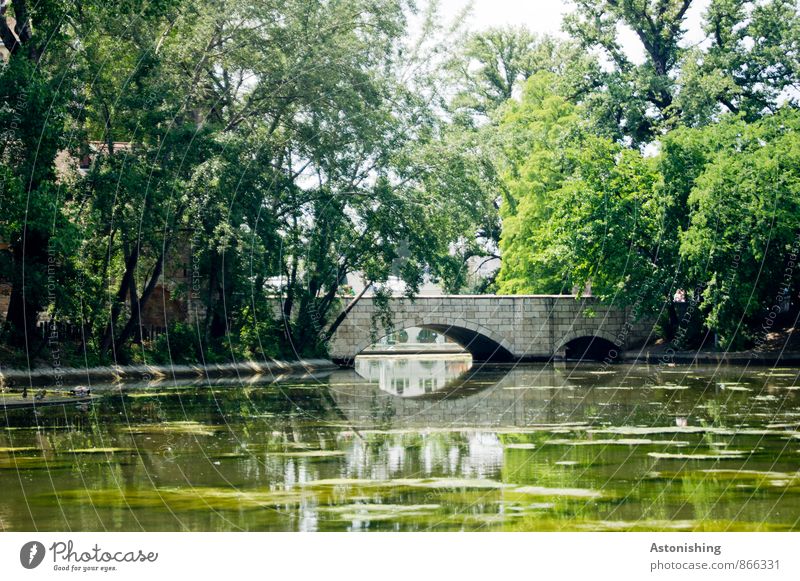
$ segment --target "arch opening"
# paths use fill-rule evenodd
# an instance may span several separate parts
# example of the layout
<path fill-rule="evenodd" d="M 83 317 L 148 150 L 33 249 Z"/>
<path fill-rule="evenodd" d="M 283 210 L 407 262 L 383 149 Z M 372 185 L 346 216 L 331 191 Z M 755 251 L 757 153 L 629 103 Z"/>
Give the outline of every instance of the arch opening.
<path fill-rule="evenodd" d="M 426 328 L 445 336 L 451 339 L 460 345 L 470 353 L 475 361 L 509 362 L 515 360 L 510 351 L 499 343 L 479 331 L 450 325 L 429 324 L 421 325 L 422 328 Z"/>
<path fill-rule="evenodd" d="M 399 328 L 391 334 L 384 337 L 375 344 L 365 345 L 358 349 L 355 355 L 390 351 L 394 353 L 406 352 L 411 353 L 415 352 L 413 346 L 418 347 L 417 351 L 421 353 L 439 352 L 444 353 L 455 353 L 465 351 L 471 355 L 474 361 L 487 362 L 510 362 L 516 360 L 511 352 L 499 342 L 488 336 L 486 331 L 479 329 L 469 329 L 465 327 L 433 323 L 413 323 Z M 408 330 L 412 328 L 417 330 L 415 337 L 412 341 L 407 341 Z M 447 338 L 445 342 L 438 340 L 430 340 L 429 336 L 431 332 L 440 339 Z M 407 346 L 412 349 L 403 348 Z"/>
<path fill-rule="evenodd" d="M 577 337 L 567 342 L 564 346 L 564 358 L 568 360 L 577 361 L 604 361 L 615 362 L 619 360 L 621 353 L 617 346 L 610 340 L 597 336 L 596 335 Z"/>

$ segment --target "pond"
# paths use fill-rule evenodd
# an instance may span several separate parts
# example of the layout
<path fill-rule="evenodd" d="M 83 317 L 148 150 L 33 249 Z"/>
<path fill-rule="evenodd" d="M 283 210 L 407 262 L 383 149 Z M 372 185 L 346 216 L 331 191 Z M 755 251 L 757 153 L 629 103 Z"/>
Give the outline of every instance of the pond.
<path fill-rule="evenodd" d="M 267 381 L 220 381 L 215 385 L 159 384 L 95 389 L 103 395 L 92 403 L 5 411 L 0 419 L 0 530 L 236 531 L 240 530 L 323 531 L 800 530 L 800 389 L 797 369 L 569 364 L 477 367 L 463 354 L 438 355 L 360 357 L 353 369 Z"/>

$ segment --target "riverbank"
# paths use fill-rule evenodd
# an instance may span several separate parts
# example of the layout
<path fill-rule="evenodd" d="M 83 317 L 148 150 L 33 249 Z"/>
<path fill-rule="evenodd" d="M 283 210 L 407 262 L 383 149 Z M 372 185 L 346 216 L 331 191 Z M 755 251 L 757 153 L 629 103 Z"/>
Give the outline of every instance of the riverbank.
<path fill-rule="evenodd" d="M 341 366 L 328 359 L 306 359 L 294 361 L 272 361 L 266 362 L 246 361 L 237 363 L 200 365 L 154 365 L 108 366 L 88 368 L 36 368 L 30 371 L 18 369 L 0 369 L 0 389 L 21 389 L 25 387 L 54 387 L 82 385 L 91 386 L 96 383 L 145 383 L 182 380 L 202 381 L 212 379 L 247 377 L 249 382 L 254 378 L 263 377 L 269 380 L 290 374 L 304 374 L 337 369 Z M 764 351 L 719 352 L 707 351 L 676 352 L 656 347 L 652 349 L 623 353 L 617 361 L 622 363 L 651 365 L 688 364 L 753 365 L 762 366 L 787 365 L 800 365 L 800 351 Z M 521 361 L 509 365 L 546 362 L 554 359 L 544 357 L 539 360 Z M 387 355 L 391 353 L 371 353 L 371 355 Z M 438 355 L 457 354 L 449 351 Z M 396 356 L 405 353 L 391 352 Z"/>
<path fill-rule="evenodd" d="M 654 349 L 635 353 L 629 352 L 622 355 L 619 361 L 635 364 L 704 364 L 768 366 L 785 365 L 800 365 L 800 351 L 749 351 L 729 352 L 697 351 L 677 352 L 664 349 Z"/>
<path fill-rule="evenodd" d="M 272 361 L 264 362 L 248 361 L 224 364 L 194 365 L 157 365 L 111 366 L 88 368 L 36 368 L 32 370 L 10 369 L 0 369 L 0 388 L 19 388 L 35 386 L 44 386 L 57 387 L 69 385 L 83 385 L 90 386 L 95 383 L 124 382 L 148 382 L 158 380 L 197 379 L 206 379 L 236 376 L 270 376 L 275 377 L 291 373 L 305 373 L 336 369 L 337 365 L 328 359 L 304 359 L 293 361 Z"/>

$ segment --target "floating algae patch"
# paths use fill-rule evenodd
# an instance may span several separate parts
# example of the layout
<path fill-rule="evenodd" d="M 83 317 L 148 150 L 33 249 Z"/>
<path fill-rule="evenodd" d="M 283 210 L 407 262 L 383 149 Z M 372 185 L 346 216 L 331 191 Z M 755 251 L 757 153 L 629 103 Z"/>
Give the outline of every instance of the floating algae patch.
<path fill-rule="evenodd" d="M 404 505 L 390 504 L 347 504 L 347 505 L 319 507 L 320 512 L 332 514 L 336 519 L 349 521 L 356 520 L 381 521 L 390 521 L 398 519 L 431 515 L 441 507 L 437 504 Z"/>
<path fill-rule="evenodd" d="M 745 457 L 748 453 L 746 452 L 722 451 L 711 454 L 704 454 L 700 453 L 696 454 L 688 453 L 684 454 L 672 453 L 656 453 L 654 452 L 648 453 L 648 456 L 658 459 L 672 459 L 695 460 L 714 460 L 737 459 Z"/>
<path fill-rule="evenodd" d="M 311 449 L 315 447 L 315 445 L 310 443 L 300 442 L 285 442 L 283 445 L 288 448 L 301 449 Z M 319 446 L 319 443 L 315 444 Z"/>
<path fill-rule="evenodd" d="M 577 431 L 585 431 L 590 428 L 590 424 L 583 422 L 566 422 L 558 424 L 532 424 L 522 427 L 498 427 L 491 430 L 498 434 L 525 434 L 545 432 L 554 433 L 563 433 Z"/>
<path fill-rule="evenodd" d="M 669 434 L 681 434 L 704 433 L 735 436 L 740 435 L 774 435 L 800 437 L 800 433 L 765 429 L 735 428 L 726 428 L 706 426 L 624 426 L 620 427 L 609 427 L 588 429 L 586 433 L 597 434 L 638 435 Z"/>
<path fill-rule="evenodd" d="M 512 489 L 503 495 L 507 498 L 511 495 L 530 496 L 541 497 L 587 499 L 594 499 L 603 497 L 605 495 L 600 491 L 590 489 L 574 488 L 554 488 L 535 486 L 521 486 Z"/>
<path fill-rule="evenodd" d="M 523 505 L 516 503 L 509 503 L 505 501 L 500 501 L 505 509 L 519 513 L 531 511 L 551 510 L 555 508 L 556 504 L 552 502 L 539 502 Z"/>
<path fill-rule="evenodd" d="M 310 457 L 314 458 L 321 457 L 329 457 L 344 456 L 346 452 L 338 450 L 306 450 L 304 451 L 278 452 L 269 452 L 268 455 L 271 456 L 295 458 L 299 458 Z"/>
<path fill-rule="evenodd" d="M 695 522 L 687 520 L 675 521 L 661 520 L 619 521 L 599 520 L 594 521 L 579 523 L 575 525 L 577 529 L 584 531 L 624 531 L 628 532 L 637 531 L 662 531 L 683 530 L 687 531 L 692 530 Z"/>
<path fill-rule="evenodd" d="M 559 439 L 553 439 L 545 441 L 544 444 L 557 445 L 583 446 L 594 445 L 608 446 L 611 445 L 624 445 L 628 446 L 643 445 L 673 445 L 677 446 L 688 445 L 690 442 L 679 441 L 655 440 L 640 438 L 620 438 L 618 439 L 577 440 Z"/>
<path fill-rule="evenodd" d="M 331 478 L 301 482 L 297 485 L 305 488 L 318 487 L 384 487 L 391 484 L 392 481 L 384 480 L 377 480 L 354 478 Z"/>
<path fill-rule="evenodd" d="M 47 459 L 41 456 L 15 456 L 0 458 L 0 470 L 14 470 L 19 469 L 24 470 L 41 469 L 48 470 L 66 468 L 72 468 L 74 464 L 70 461 Z"/>
<path fill-rule="evenodd" d="M 483 479 L 434 478 L 429 479 L 396 479 L 391 482 L 412 487 L 429 488 L 456 489 L 496 489 L 513 487 L 513 485 L 491 480 Z"/>
<path fill-rule="evenodd" d="M 386 480 L 336 478 L 334 479 L 325 479 L 300 483 L 301 487 L 345 487 L 368 488 L 414 488 L 437 489 L 496 489 L 513 487 L 514 485 L 483 479 L 432 478 L 406 478 Z"/>
<path fill-rule="evenodd" d="M 505 387 L 502 389 L 514 391 L 518 390 L 540 390 L 544 391 L 557 390 L 569 390 L 574 389 L 574 386 L 568 385 L 562 385 L 558 386 L 523 386 Z"/>
<path fill-rule="evenodd" d="M 796 480 L 800 480 L 800 472 L 791 473 L 772 471 L 744 470 L 720 469 L 708 469 L 699 471 L 704 474 L 713 476 L 714 478 L 736 480 L 778 481 L 782 482 Z"/>
<path fill-rule="evenodd" d="M 440 508 L 439 504 L 404 505 L 390 504 L 374 504 L 357 503 L 353 504 L 323 507 L 319 509 L 328 512 L 337 512 L 341 513 L 353 511 L 389 511 L 396 512 L 425 511 L 436 510 Z"/>
<path fill-rule="evenodd" d="M 661 531 L 659 532 L 680 531 L 704 532 L 725 531 L 751 532 L 764 531 L 786 530 L 790 527 L 779 525 L 772 525 L 762 522 L 752 522 L 728 520 L 702 519 L 700 520 L 653 520 L 619 521 L 603 520 L 578 523 L 573 528 L 584 531 L 611 531 L 642 532 Z"/>
<path fill-rule="evenodd" d="M 191 421 L 177 421 L 175 422 L 167 422 L 156 424 L 141 424 L 126 427 L 127 431 L 133 434 L 176 434 L 197 435 L 212 436 L 217 432 L 226 429 L 225 426 L 209 425 Z"/>
<path fill-rule="evenodd" d="M 60 502 L 81 504 L 88 501 L 95 507 L 112 507 L 149 508 L 166 507 L 174 511 L 185 511 L 230 510 L 234 511 L 276 507 L 300 504 L 304 497 L 300 491 L 272 490 L 239 490 L 231 488 L 194 487 L 181 488 L 164 487 L 151 489 L 131 490 L 107 489 L 91 490 L 73 490 L 54 493 Z"/>
<path fill-rule="evenodd" d="M 145 391 L 137 392 L 125 392 L 125 395 L 130 398 L 155 398 L 185 395 L 193 395 L 197 392 L 194 390 L 173 390 L 171 391 L 157 391 L 149 392 Z"/>
<path fill-rule="evenodd" d="M 95 448 L 88 448 L 68 450 L 63 451 L 62 453 L 73 454 L 102 454 L 125 453 L 133 453 L 137 450 L 129 448 L 101 447 Z"/>

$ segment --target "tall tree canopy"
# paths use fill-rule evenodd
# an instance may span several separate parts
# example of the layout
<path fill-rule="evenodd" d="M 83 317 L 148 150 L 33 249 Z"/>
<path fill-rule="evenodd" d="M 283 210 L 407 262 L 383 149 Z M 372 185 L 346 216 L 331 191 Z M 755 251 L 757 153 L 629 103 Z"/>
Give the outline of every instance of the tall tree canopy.
<path fill-rule="evenodd" d="M 19 214 L 3 225 L 2 238 L 12 246 L 11 259 L 1 263 L 14 291 L 6 331 L 16 338 L 34 337 L 35 320 L 45 313 L 82 329 L 86 348 L 102 357 L 129 358 L 129 345 L 146 339 L 141 314 L 159 300 L 191 298 L 197 311 L 194 328 L 182 331 L 196 347 L 195 356 L 204 358 L 203 345 L 249 356 L 319 352 L 347 312 L 340 298 L 347 275 L 360 274 L 366 287 L 379 288 L 391 275 L 400 276 L 411 294 L 428 275 L 455 289 L 464 285 L 460 263 L 474 251 L 477 232 L 497 226 L 486 222 L 485 172 L 470 165 L 470 153 L 445 144 L 443 118 L 436 109 L 441 71 L 429 63 L 429 52 L 443 50 L 435 11 L 419 13 L 425 24 L 420 41 L 408 39 L 408 18 L 417 8 L 401 0 L 263 2 L 171 0 L 144 3 L 41 3 L 32 11 L 24 0 L 4 1 L 2 10 L 17 17 L 17 26 L 0 30 L 10 56 L 3 72 L 8 103 L 19 95 L 25 127 L 5 134 L 3 204 Z M 60 250 L 58 275 L 65 286 L 64 303 L 42 294 L 50 247 Z M 87 172 L 56 171 L 59 151 L 81 158 L 93 158 Z M 199 289 L 187 288 L 188 272 L 199 279 Z M 163 327 L 172 325 L 165 302 Z M 2 122 L 15 127 L 14 110 Z M 58 41 L 41 47 L 45 35 Z"/>
<path fill-rule="evenodd" d="M 599 52 L 608 64 L 604 80 L 605 90 L 595 95 L 592 104 L 597 117 L 604 120 L 609 129 L 616 126 L 618 138 L 627 138 L 634 144 L 647 143 L 667 129 L 683 124 L 696 125 L 711 121 L 721 112 L 745 110 L 753 117 L 776 108 L 786 87 L 798 87 L 798 24 L 800 20 L 796 4 L 791 0 L 769 0 L 762 2 L 739 0 L 711 0 L 702 17 L 702 28 L 708 38 L 697 46 L 690 46 L 686 39 L 687 17 L 693 7 L 693 0 L 576 0 L 576 10 L 565 17 L 565 29 L 587 49 Z M 634 62 L 623 48 L 621 37 L 623 26 L 633 31 L 641 45 L 644 57 L 641 63 Z"/>

